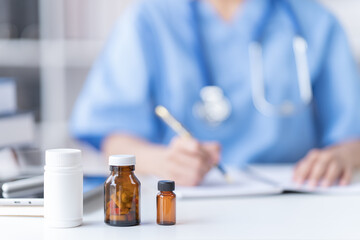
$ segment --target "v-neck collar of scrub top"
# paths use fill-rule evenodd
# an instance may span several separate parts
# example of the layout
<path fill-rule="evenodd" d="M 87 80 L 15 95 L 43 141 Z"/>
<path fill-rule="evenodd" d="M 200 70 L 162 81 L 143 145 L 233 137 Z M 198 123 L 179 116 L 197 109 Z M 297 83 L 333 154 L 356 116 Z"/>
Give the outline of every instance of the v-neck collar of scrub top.
<path fill-rule="evenodd" d="M 258 27 L 259 23 L 269 7 L 271 1 L 267 0 L 245 0 L 238 8 L 230 20 L 226 20 L 222 18 L 216 10 L 210 3 L 205 0 L 194 0 L 199 2 L 199 13 L 201 21 L 199 24 L 201 28 L 206 32 L 208 27 L 212 28 L 216 33 L 210 35 L 213 36 L 221 36 L 226 33 L 230 31 L 236 31 L 247 40 L 250 42 L 255 31 L 255 28 Z"/>

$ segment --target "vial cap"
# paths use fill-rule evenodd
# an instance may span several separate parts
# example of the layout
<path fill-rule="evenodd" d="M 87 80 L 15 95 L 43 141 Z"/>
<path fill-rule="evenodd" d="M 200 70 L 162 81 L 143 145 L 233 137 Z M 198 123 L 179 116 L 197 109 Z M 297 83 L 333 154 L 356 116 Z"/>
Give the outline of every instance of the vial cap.
<path fill-rule="evenodd" d="M 109 158 L 109 165 L 112 166 L 128 166 L 135 165 L 136 161 L 136 159 L 134 155 L 111 155 Z"/>
<path fill-rule="evenodd" d="M 161 191 L 171 191 L 175 190 L 175 182 L 170 180 L 162 180 L 158 182 L 158 190 Z"/>
<path fill-rule="evenodd" d="M 55 167 L 72 167 L 81 164 L 81 150 L 75 149 L 49 149 L 51 150 L 46 150 L 45 155 L 45 162 L 46 166 Z"/>

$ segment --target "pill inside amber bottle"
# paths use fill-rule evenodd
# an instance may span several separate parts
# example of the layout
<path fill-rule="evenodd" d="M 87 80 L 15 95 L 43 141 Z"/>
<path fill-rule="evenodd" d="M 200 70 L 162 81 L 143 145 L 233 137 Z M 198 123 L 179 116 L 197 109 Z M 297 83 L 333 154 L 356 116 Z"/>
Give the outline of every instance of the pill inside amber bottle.
<path fill-rule="evenodd" d="M 158 182 L 158 188 L 159 192 L 157 195 L 157 224 L 162 225 L 172 225 L 176 224 L 176 196 L 174 192 L 175 188 L 175 182 L 173 181 L 166 180 L 162 180 Z"/>

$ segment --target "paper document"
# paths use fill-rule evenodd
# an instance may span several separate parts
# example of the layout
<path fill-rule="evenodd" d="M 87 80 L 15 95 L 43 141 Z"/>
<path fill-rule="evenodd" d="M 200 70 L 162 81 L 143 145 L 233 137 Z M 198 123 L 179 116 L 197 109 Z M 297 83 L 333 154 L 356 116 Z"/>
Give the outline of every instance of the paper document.
<path fill-rule="evenodd" d="M 192 198 L 215 197 L 244 196 L 260 195 L 277 194 L 281 193 L 282 189 L 277 186 L 272 185 L 259 181 L 253 179 L 249 177 L 244 173 L 240 170 L 228 170 L 228 175 L 232 178 L 233 182 L 231 183 L 227 183 L 224 177 L 217 169 L 213 169 L 206 175 L 204 180 L 201 185 L 194 187 L 180 187 L 180 186 L 176 188 L 176 193 L 179 198 Z"/>
<path fill-rule="evenodd" d="M 275 185 L 281 188 L 285 191 L 291 191 L 309 193 L 339 194 L 360 194 L 360 174 L 355 174 L 350 185 L 346 186 L 339 186 L 335 185 L 330 187 L 323 187 L 319 186 L 315 188 L 311 188 L 306 185 L 299 185 L 293 182 L 292 178 L 294 169 L 294 165 L 253 165 L 248 167 L 249 171 L 247 171 L 249 175 L 255 178 L 262 178 L 262 181 Z"/>
<path fill-rule="evenodd" d="M 244 196 L 278 194 L 282 193 L 285 191 L 291 191 L 303 193 L 339 194 L 360 194 L 360 174 L 356 174 L 352 182 L 349 186 L 334 186 L 326 188 L 322 187 L 311 188 L 306 185 L 300 186 L 293 182 L 292 180 L 294 165 L 252 165 L 242 169 L 227 169 L 228 173 L 234 181 L 230 184 L 226 182 L 223 175 L 216 169 L 211 170 L 205 177 L 204 181 L 199 186 L 193 187 L 177 187 L 176 192 L 177 196 L 181 198 L 192 198 L 215 197 Z"/>

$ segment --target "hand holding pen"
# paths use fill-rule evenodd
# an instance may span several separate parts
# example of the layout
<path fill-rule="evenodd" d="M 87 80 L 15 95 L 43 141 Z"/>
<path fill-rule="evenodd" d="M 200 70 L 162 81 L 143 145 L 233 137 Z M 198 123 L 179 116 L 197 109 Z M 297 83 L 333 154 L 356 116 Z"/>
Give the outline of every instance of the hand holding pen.
<path fill-rule="evenodd" d="M 218 163 L 219 159 L 220 152 L 220 148 L 219 144 L 215 143 L 199 143 L 196 139 L 190 138 L 186 138 L 177 136 L 173 138 L 166 151 L 166 161 L 162 163 L 164 164 L 167 170 L 167 174 L 169 174 L 169 179 L 174 179 L 178 184 L 188 186 L 194 186 L 200 184 L 203 178 L 209 171 L 212 167 Z"/>
<path fill-rule="evenodd" d="M 171 144 L 169 149 L 177 150 L 178 151 L 173 151 L 169 159 L 178 159 L 178 161 L 186 161 L 188 164 L 181 167 L 185 168 L 184 171 L 190 171 L 190 165 L 196 168 L 196 181 L 185 185 L 195 185 L 199 184 L 204 176 L 211 168 L 215 165 L 224 176 L 227 182 L 231 182 L 230 178 L 225 171 L 219 164 L 220 154 L 220 144 L 212 142 L 204 143 L 200 143 L 183 127 L 181 123 L 174 118 L 165 107 L 161 106 L 157 106 L 155 110 L 156 114 L 169 126 L 181 137 L 175 137 Z"/>

